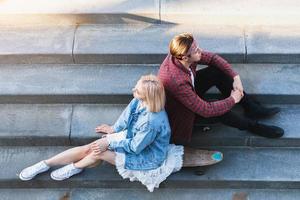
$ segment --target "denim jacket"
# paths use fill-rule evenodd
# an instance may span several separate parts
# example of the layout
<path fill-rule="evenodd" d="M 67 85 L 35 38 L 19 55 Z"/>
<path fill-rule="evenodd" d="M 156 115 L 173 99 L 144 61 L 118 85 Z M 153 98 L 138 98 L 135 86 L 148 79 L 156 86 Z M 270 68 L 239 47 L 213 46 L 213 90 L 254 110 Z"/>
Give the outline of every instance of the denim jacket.
<path fill-rule="evenodd" d="M 158 112 L 150 112 L 145 108 L 139 109 L 139 105 L 141 104 L 141 100 L 134 98 L 126 108 L 113 126 L 114 131 L 117 133 L 121 131 L 127 131 L 126 140 L 117 141 L 113 141 L 109 143 L 109 148 L 117 152 L 125 153 L 125 169 L 136 170 L 148 170 L 158 168 L 163 162 L 166 158 L 171 133 L 168 118 L 165 110 Z"/>

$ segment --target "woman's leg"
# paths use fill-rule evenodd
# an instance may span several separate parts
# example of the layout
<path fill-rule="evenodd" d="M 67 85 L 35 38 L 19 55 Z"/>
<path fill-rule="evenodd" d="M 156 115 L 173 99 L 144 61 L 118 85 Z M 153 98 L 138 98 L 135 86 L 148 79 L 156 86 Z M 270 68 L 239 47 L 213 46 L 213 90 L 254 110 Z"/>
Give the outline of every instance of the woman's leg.
<path fill-rule="evenodd" d="M 96 166 L 99 162 L 104 161 L 108 162 L 111 164 L 115 165 L 115 160 L 116 156 L 115 152 L 108 150 L 99 154 L 95 154 L 92 152 L 85 157 L 79 161 L 73 164 L 77 168 L 81 168 L 92 167 Z"/>
<path fill-rule="evenodd" d="M 48 170 L 51 166 L 60 165 L 64 165 L 72 163 L 77 161 L 83 158 L 91 152 L 90 144 L 82 146 L 71 148 L 54 156 L 49 159 L 41 161 L 37 163 L 22 170 L 19 175 L 20 179 L 26 181 L 26 180 L 30 180 L 36 176 L 37 175 Z"/>
<path fill-rule="evenodd" d="M 92 144 L 88 144 L 88 145 L 81 146 L 72 148 L 62 152 L 44 161 L 49 166 L 64 165 L 72 163 L 82 159 L 86 156 L 91 153 L 91 150 L 90 145 Z"/>
<path fill-rule="evenodd" d="M 52 179 L 59 181 L 61 181 L 71 177 L 72 176 L 78 174 L 82 172 L 84 168 L 90 167 L 94 167 L 98 164 L 103 160 L 104 160 L 113 164 L 114 164 L 115 154 L 115 153 L 110 151 L 106 151 L 98 154 L 94 154 L 96 153 L 92 152 L 79 161 L 78 162 L 69 164 L 52 172 L 50 176 L 51 176 Z"/>

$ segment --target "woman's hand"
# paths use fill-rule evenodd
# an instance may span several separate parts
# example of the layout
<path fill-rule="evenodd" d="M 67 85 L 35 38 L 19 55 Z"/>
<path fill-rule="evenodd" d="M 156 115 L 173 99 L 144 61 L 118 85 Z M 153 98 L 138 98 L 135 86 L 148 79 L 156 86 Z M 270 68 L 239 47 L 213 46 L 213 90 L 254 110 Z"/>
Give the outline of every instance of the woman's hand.
<path fill-rule="evenodd" d="M 114 133 L 113 127 L 106 124 L 102 124 L 102 125 L 96 127 L 95 130 L 97 133 L 111 134 Z"/>
<path fill-rule="evenodd" d="M 101 153 L 102 152 L 106 151 L 108 149 L 109 143 L 107 139 L 103 138 L 101 139 L 99 139 L 95 141 L 91 144 L 91 148 L 93 151 L 93 153 L 97 155 Z"/>

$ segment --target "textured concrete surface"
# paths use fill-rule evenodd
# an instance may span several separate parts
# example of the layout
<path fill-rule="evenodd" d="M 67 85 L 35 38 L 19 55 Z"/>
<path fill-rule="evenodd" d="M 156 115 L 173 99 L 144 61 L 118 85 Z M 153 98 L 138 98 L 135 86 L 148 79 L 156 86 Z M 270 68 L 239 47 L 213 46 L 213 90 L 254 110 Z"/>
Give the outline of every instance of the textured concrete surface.
<path fill-rule="evenodd" d="M 33 95 L 46 94 L 52 95 L 59 94 L 63 95 L 74 94 L 82 95 L 95 94 L 100 94 L 107 95 L 112 94 L 116 95 L 131 94 L 131 90 L 134 86 L 141 75 L 150 74 L 156 74 L 158 68 L 152 65 L 151 66 L 137 65 L 26 65 L 22 66 L 16 65 L 5 65 L 0 68 L 1 72 L 0 79 L 1 84 L 0 89 L 3 95 L 18 94 L 18 95 L 27 94 Z"/>
<path fill-rule="evenodd" d="M 145 1 L 139 0 L 133 1 L 115 0 L 111 1 L 95 0 L 84 2 L 80 0 L 76 0 L 71 3 L 67 0 L 57 1 L 45 1 L 29 0 L 25 2 L 17 2 L 9 0 L 1 3 L 0 8 L 0 25 L 36 24 L 51 24 L 55 25 L 60 24 L 71 24 L 94 23 L 142 23 L 146 22 L 155 23 L 159 21 L 159 0 L 151 0 Z"/>
<path fill-rule="evenodd" d="M 45 0 L 40 1 L 36 0 L 29 0 L 25 2 L 20 2 L 19 1 L 17 5 L 14 1 L 9 0 L 2 3 L 0 7 L 0 12 L 4 14 L 9 14 L 32 13 L 34 14 L 39 13 L 43 13 L 47 14 L 52 13 L 105 13 L 119 13 L 136 12 L 151 13 L 158 9 L 158 0 L 149 0 L 145 2 L 141 0 L 133 1 L 115 0 L 107 2 L 100 0 L 91 0 L 87 2 L 83 2 L 80 0 L 75 0 L 67 6 L 65 5 L 71 2 L 67 1 L 69 0 L 53 1 L 49 2 Z"/>
<path fill-rule="evenodd" d="M 185 24 L 210 25 L 226 25 L 244 26 L 255 25 L 299 25 L 299 13 L 300 3 L 296 0 L 291 0 L 287 3 L 279 0 L 271 0 L 261 1 L 257 0 L 249 1 L 230 0 L 210 1 L 186 0 L 188 1 L 176 0 L 161 0 L 161 19 L 175 23 Z"/>
<path fill-rule="evenodd" d="M 73 41 L 74 36 L 75 26 L 57 26 L 53 27 L 49 26 L 28 26 L 15 27 L 0 27 L 0 63 L 72 63 L 73 61 L 72 55 Z"/>
<path fill-rule="evenodd" d="M 88 143 L 100 137 L 95 131 L 96 126 L 104 123 L 113 124 L 124 109 L 126 105 L 122 104 L 117 105 L 113 104 L 101 104 L 97 105 L 93 104 L 59 105 L 45 105 L 17 104 L 1 104 L 0 118 L 3 120 L 0 126 L 0 146 L 11 145 L 19 146 L 26 145 L 30 146 L 47 145 L 80 145 Z M 271 119 L 261 120 L 267 124 L 281 126 L 285 131 L 284 137 L 277 139 L 268 139 L 254 135 L 246 131 L 240 131 L 236 129 L 224 126 L 220 124 L 210 124 L 211 130 L 205 133 L 198 123 L 194 129 L 193 139 L 190 145 L 198 147 L 227 146 L 236 146 L 287 147 L 298 147 L 300 144 L 300 138 L 299 131 L 300 127 L 298 120 L 300 113 L 300 105 L 288 105 L 274 105 L 281 107 L 282 111 Z"/>
<path fill-rule="evenodd" d="M 27 188 L 25 189 L 0 189 L 0 196 L 1 200 L 67 200 L 71 199 L 70 193 L 70 189 L 33 189 Z"/>
<path fill-rule="evenodd" d="M 140 24 L 126 24 L 68 25 L 54 25 L 2 26 L 0 29 L 1 42 L 0 53 L 0 63 L 91 63 L 118 64 L 154 64 L 161 63 L 168 52 L 168 45 L 172 37 L 177 34 L 184 32 L 191 32 L 195 36 L 201 48 L 220 54 L 232 63 L 299 63 L 300 59 L 299 54 L 300 50 L 299 37 L 299 26 L 257 26 L 243 27 L 223 25 L 203 26 L 171 24 L 153 24 L 142 23 Z"/>
<path fill-rule="evenodd" d="M 300 194 L 299 190 L 257 190 L 245 189 L 241 190 L 223 189 L 165 189 L 161 188 L 156 190 L 152 193 L 150 193 L 145 190 L 137 189 L 133 190 L 123 189 L 110 189 L 105 190 L 101 189 L 77 189 L 72 192 L 72 199 L 80 200 L 87 199 L 87 198 L 91 200 L 106 199 L 108 198 L 113 200 L 122 199 L 122 200 L 127 199 L 142 198 L 146 200 L 157 199 L 171 200 L 176 199 L 187 199 L 210 200 L 212 199 L 217 200 L 260 200 L 264 199 L 273 200 L 280 200 L 284 199 L 293 200 L 297 200 Z M 247 199 L 233 199 L 239 195 L 244 195 Z"/>
<path fill-rule="evenodd" d="M 131 90 L 134 86 L 141 75 L 157 73 L 159 65 L 97 65 L 93 64 L 85 65 L 40 65 L 37 64 L 33 65 L 0 65 L 0 102 L 3 103 L 118 103 L 127 104 L 132 97 Z M 245 89 L 248 93 L 257 97 L 264 102 L 271 103 L 299 103 L 300 79 L 299 80 L 300 68 L 298 64 L 288 65 L 290 64 L 254 64 L 249 65 L 243 64 L 234 64 L 233 68 L 240 73 Z M 218 94 L 217 90 L 212 90 L 210 94 Z"/>
<path fill-rule="evenodd" d="M 161 188 L 250 188 L 263 189 L 267 188 L 272 189 L 298 189 L 300 177 L 299 168 L 300 161 L 298 148 L 254 148 L 250 149 L 244 148 L 227 148 L 225 149 L 216 149 L 224 152 L 224 161 L 216 165 L 209 168 L 203 176 L 196 176 L 193 169 L 184 169 L 177 173 L 171 175 L 166 181 L 161 184 Z M 23 188 L 32 187 L 41 188 L 45 187 L 50 188 L 62 188 L 67 185 L 70 188 L 86 187 L 109 188 L 144 188 L 140 183 L 136 182 L 131 183 L 127 180 L 122 180 L 113 166 L 105 163 L 95 168 L 87 169 L 79 175 L 75 176 L 68 180 L 60 182 L 50 180 L 49 172 L 39 176 L 34 180 L 25 182 L 18 180 L 16 174 L 23 168 L 29 165 L 65 149 L 61 147 L 0 147 L 2 170 L 0 172 L 0 188 Z"/>
<path fill-rule="evenodd" d="M 0 104 L 0 117 L 1 121 L 0 126 L 0 145 L 45 145 L 69 145 L 69 138 L 71 122 L 72 106 L 70 105 L 51 105 L 11 104 Z"/>
<path fill-rule="evenodd" d="M 112 125 L 118 118 L 124 109 L 125 109 L 126 105 L 76 105 L 74 108 L 72 122 L 71 136 L 71 140 L 72 144 L 84 144 L 89 142 L 100 137 L 102 135 L 94 131 L 96 127 L 101 124 L 108 124 Z"/>
<path fill-rule="evenodd" d="M 222 54 L 232 62 L 243 62 L 245 51 L 244 34 L 241 28 L 219 26 L 215 27 L 204 27 L 177 25 L 164 25 L 147 24 L 143 25 L 98 25 L 80 26 L 76 32 L 74 48 L 75 63 L 161 63 L 168 52 L 168 45 L 171 39 L 177 34 L 184 32 L 192 32 L 199 42 L 202 48 Z"/>
<path fill-rule="evenodd" d="M 118 23 L 155 22 L 160 20 L 174 23 L 204 25 L 233 25 L 237 26 L 258 25 L 299 25 L 299 13 L 300 3 L 296 0 L 291 0 L 287 3 L 279 0 L 269 0 L 261 1 L 257 0 L 249 1 L 230 0 L 208 1 L 186 0 L 150 0 L 146 1 L 138 0 L 133 1 L 115 0 L 111 1 L 91 0 L 87 2 L 83 2 L 79 0 L 74 0 L 71 5 L 67 0 L 57 1 L 45 1 L 29 0 L 25 2 L 17 2 L 12 0 L 8 0 L 0 4 L 0 24 L 9 25 L 19 23 L 54 23 L 70 23 L 74 24 L 79 23 Z M 49 17 L 49 13 L 54 16 Z M 43 14 L 48 15 L 44 18 Z M 81 16 L 77 15 L 79 12 Z"/>
<path fill-rule="evenodd" d="M 246 29 L 246 34 L 247 56 L 247 62 L 252 63 L 300 63 L 300 32 L 300 27 L 297 26 L 293 27 L 285 26 L 287 27 L 265 26 L 259 27 Z"/>
<path fill-rule="evenodd" d="M 141 198 L 147 200 L 158 199 L 156 200 L 191 199 L 208 200 L 212 199 L 217 200 L 249 200 L 259 200 L 263 199 L 274 200 L 280 200 L 284 199 L 293 200 L 297 200 L 300 194 L 299 190 L 293 189 L 272 190 L 264 189 L 255 190 L 246 188 L 244 189 L 168 189 L 162 188 L 156 189 L 152 194 L 145 189 L 119 189 L 115 188 L 109 189 L 96 188 L 92 189 L 82 188 L 77 188 L 75 189 L 0 189 L 1 200 L 20 200 L 18 199 L 27 200 L 59 200 L 64 197 L 68 200 L 103 200 L 107 199 L 116 200 L 130 200 L 136 198 Z M 239 196 L 243 196 L 247 199 L 233 199 Z"/>

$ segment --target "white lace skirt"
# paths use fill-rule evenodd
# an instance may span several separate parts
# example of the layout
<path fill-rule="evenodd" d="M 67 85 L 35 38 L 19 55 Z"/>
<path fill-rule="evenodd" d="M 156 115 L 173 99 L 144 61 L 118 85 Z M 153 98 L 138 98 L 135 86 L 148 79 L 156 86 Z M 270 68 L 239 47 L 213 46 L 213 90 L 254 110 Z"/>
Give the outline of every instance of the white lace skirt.
<path fill-rule="evenodd" d="M 118 172 L 122 177 L 124 179 L 128 178 L 131 181 L 140 181 L 144 185 L 145 185 L 150 192 L 153 192 L 154 188 L 158 188 L 160 183 L 164 181 L 170 174 L 178 171 L 182 168 L 184 150 L 183 146 L 169 144 L 168 149 L 167 157 L 161 166 L 155 169 L 149 170 L 129 170 L 124 168 L 125 162 L 125 154 L 116 152 L 116 157 L 115 161 Z M 126 138 L 126 132 L 121 132 L 109 138 L 109 140 L 120 140 Z"/>

